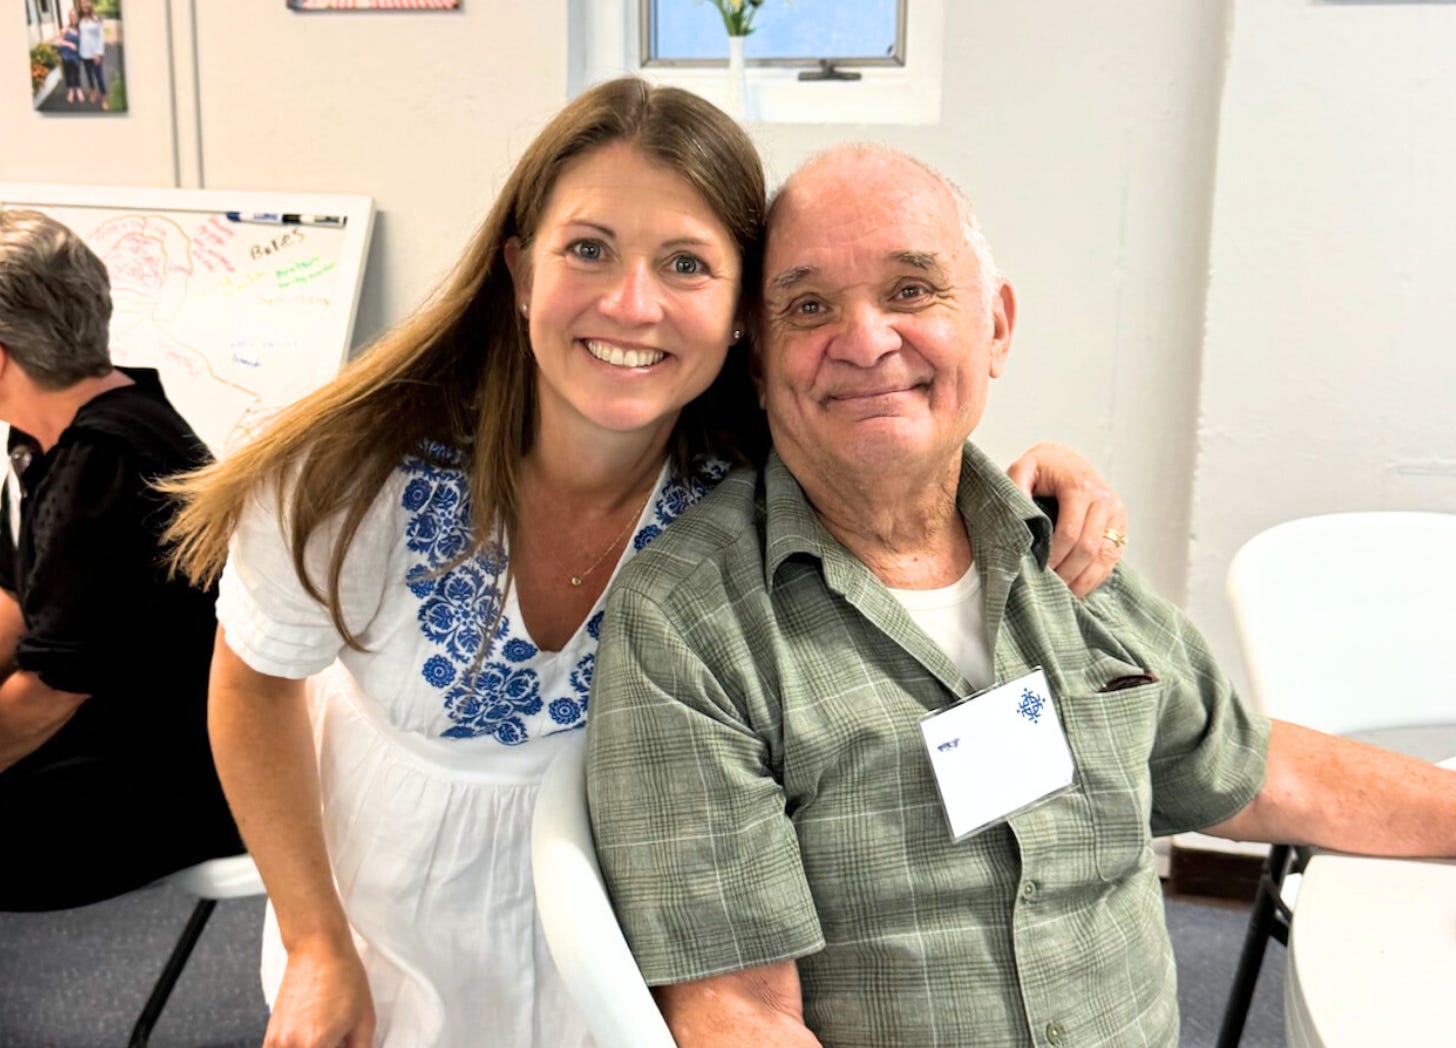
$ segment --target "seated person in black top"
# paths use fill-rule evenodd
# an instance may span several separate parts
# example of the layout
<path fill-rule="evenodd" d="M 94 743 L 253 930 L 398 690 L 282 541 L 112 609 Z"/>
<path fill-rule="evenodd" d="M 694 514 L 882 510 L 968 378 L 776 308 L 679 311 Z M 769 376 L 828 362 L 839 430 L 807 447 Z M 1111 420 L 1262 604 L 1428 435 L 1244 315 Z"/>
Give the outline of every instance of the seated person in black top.
<path fill-rule="evenodd" d="M 0 541 L 0 874 L 0 911 L 72 907 L 117 895 L 205 859 L 243 851 L 213 768 L 206 732 L 206 694 L 214 631 L 214 594 L 168 578 L 158 541 L 171 509 L 148 482 L 205 463 L 208 451 L 165 398 L 155 371 L 113 368 L 106 338 L 112 302 L 105 267 L 74 232 L 36 211 L 0 210 L 0 419 L 11 425 Z"/>

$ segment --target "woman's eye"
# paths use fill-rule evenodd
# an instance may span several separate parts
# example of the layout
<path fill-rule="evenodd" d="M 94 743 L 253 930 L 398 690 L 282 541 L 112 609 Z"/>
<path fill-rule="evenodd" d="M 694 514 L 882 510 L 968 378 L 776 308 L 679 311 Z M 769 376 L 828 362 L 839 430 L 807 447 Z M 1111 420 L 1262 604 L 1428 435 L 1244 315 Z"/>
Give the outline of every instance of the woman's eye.
<path fill-rule="evenodd" d="M 586 239 L 575 241 L 568 245 L 568 250 L 572 255 L 585 261 L 598 261 L 604 256 L 604 248 L 600 241 Z"/>
<path fill-rule="evenodd" d="M 902 286 L 896 293 L 896 297 L 902 301 L 913 301 L 922 297 L 927 293 L 925 288 L 919 285 L 912 285 Z"/>
<path fill-rule="evenodd" d="M 707 273 L 707 265 L 700 259 L 690 254 L 680 254 L 672 257 L 671 264 L 673 272 L 678 275 L 702 275 Z"/>
<path fill-rule="evenodd" d="M 815 316 L 822 312 L 823 306 L 818 300 L 807 299 L 794 304 L 792 310 L 795 314 L 803 316 Z"/>

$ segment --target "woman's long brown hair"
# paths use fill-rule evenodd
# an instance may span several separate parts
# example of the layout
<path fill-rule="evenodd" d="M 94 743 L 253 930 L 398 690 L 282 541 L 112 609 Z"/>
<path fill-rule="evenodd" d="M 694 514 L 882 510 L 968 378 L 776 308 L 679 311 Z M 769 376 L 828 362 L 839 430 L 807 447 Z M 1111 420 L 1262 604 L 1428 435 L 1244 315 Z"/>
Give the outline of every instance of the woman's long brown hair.
<path fill-rule="evenodd" d="M 341 613 L 340 580 L 345 557 L 361 522 L 393 470 L 410 455 L 426 455 L 431 442 L 459 450 L 470 487 L 474 552 L 500 526 L 510 528 L 516 521 L 519 466 L 534 435 L 535 367 L 502 249 L 515 236 L 526 251 L 562 169 L 575 157 L 610 142 L 625 140 L 690 182 L 729 231 L 741 253 L 744 293 L 757 287 L 765 197 L 761 161 L 744 131 L 722 112 L 688 92 L 624 78 L 597 85 L 566 106 L 532 142 L 451 274 L 427 306 L 383 336 L 329 384 L 285 409 L 256 437 L 220 462 L 161 484 L 181 501 L 168 533 L 173 567 L 197 584 L 210 584 L 220 573 L 246 501 L 262 484 L 279 486 L 279 513 L 297 574 L 306 591 L 327 606 L 342 639 L 353 648 L 363 647 Z M 682 410 L 669 447 L 675 467 L 684 477 L 702 456 L 752 462 L 767 452 L 767 434 L 750 380 L 747 346 L 735 348 L 713 386 Z M 339 521 L 323 585 L 310 576 L 304 556 L 312 536 L 334 518 Z"/>

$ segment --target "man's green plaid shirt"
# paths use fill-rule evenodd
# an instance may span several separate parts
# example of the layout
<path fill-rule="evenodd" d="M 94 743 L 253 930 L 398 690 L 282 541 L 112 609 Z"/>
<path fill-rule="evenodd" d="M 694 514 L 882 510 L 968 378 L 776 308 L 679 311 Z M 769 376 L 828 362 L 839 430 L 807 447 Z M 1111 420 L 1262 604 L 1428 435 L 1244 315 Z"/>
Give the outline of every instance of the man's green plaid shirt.
<path fill-rule="evenodd" d="M 950 838 L 917 722 L 969 691 L 967 683 L 874 576 L 823 529 L 787 468 L 774 455 L 761 473 L 739 470 L 630 563 L 613 589 L 595 672 L 589 734 L 589 790 L 598 851 L 624 928 L 648 982 L 661 985 L 796 958 L 803 986 L 806 1021 L 827 1046 L 1174 1046 L 1179 1038 L 1174 973 L 1151 846 L 1151 836 L 1206 826 L 1240 811 L 1262 785 L 1269 724 L 1241 706 L 1192 625 L 1124 568 L 1081 603 L 1045 565 L 1051 525 L 995 466 L 968 444 L 958 494 L 981 579 L 998 684 L 1044 667 L 1077 764 L 1079 786 L 961 843 Z"/>

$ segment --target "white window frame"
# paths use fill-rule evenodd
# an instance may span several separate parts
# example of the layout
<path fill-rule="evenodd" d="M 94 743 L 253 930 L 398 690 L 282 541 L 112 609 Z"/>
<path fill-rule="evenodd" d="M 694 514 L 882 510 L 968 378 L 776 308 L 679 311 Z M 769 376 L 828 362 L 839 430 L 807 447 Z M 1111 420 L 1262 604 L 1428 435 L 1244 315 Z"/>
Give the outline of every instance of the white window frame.
<path fill-rule="evenodd" d="M 746 72 L 749 122 L 938 125 L 941 111 L 945 0 L 908 0 L 904 66 L 859 66 L 860 80 L 799 81 L 797 67 L 748 65 Z M 591 84 L 625 74 L 637 75 L 652 82 L 686 88 L 721 106 L 727 100 L 725 67 L 642 66 L 639 0 L 572 0 L 570 12 L 569 87 L 573 96 Z"/>

